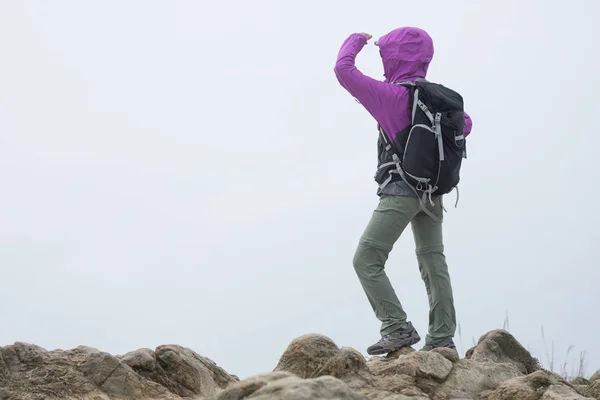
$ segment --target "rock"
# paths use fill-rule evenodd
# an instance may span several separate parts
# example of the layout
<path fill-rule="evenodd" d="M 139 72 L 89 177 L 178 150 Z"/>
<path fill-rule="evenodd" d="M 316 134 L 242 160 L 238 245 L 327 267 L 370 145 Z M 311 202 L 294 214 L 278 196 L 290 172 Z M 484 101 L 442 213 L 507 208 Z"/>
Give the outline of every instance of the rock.
<path fill-rule="evenodd" d="M 91 353 L 87 359 L 79 368 L 87 378 L 97 387 L 107 394 L 113 396 L 124 396 L 128 398 L 142 398 L 146 396 L 157 397 L 168 393 L 165 388 L 153 382 L 147 381 L 137 374 L 128 366 L 120 361 L 115 357 L 107 353 L 101 352 Z"/>
<path fill-rule="evenodd" d="M 324 376 L 331 376 L 343 380 L 349 388 L 361 393 L 370 391 L 374 384 L 372 375 L 367 366 L 365 358 L 356 350 L 344 347 L 340 348 L 327 336 L 311 334 L 302 336 L 292 341 L 281 357 L 274 371 L 279 372 L 289 372 L 301 378 L 309 379 Z"/>
<path fill-rule="evenodd" d="M 429 400 L 429 397 L 425 396 L 410 396 L 401 394 L 397 394 L 395 395 L 391 395 L 384 398 L 381 400 Z"/>
<path fill-rule="evenodd" d="M 588 385 L 573 385 L 573 388 L 577 393 L 586 398 L 592 398 L 591 393 L 590 395 L 590 390 Z"/>
<path fill-rule="evenodd" d="M 480 396 L 484 400 L 510 400 L 514 399 L 531 400 L 539 400 L 546 388 L 552 384 L 551 380 L 542 371 L 541 376 L 537 376 L 533 379 L 529 376 L 512 379 L 499 385 L 498 389 L 487 391 Z"/>
<path fill-rule="evenodd" d="M 261 374 L 242 381 L 231 384 L 217 396 L 215 400 L 240 400 L 246 398 L 265 386 L 270 383 L 278 380 L 296 377 L 292 374 L 287 372 L 279 371 L 281 372 L 274 372 L 266 374 Z"/>
<path fill-rule="evenodd" d="M 309 379 L 321 376 L 332 376 L 345 382 L 349 388 L 372 399 L 382 399 L 400 395 L 427 398 L 426 392 L 431 391 L 444 380 L 452 368 L 452 363 L 441 355 L 435 352 L 416 352 L 412 349 L 404 349 L 389 354 L 385 357 L 373 357 L 367 362 L 361 354 L 355 350 L 346 348 L 340 348 L 330 339 L 321 335 L 305 335 L 292 341 L 280 359 L 275 371 L 283 371 L 291 373 L 301 378 Z"/>
<path fill-rule="evenodd" d="M 325 365 L 338 355 L 339 349 L 335 343 L 329 338 L 322 335 L 311 334 L 299 337 L 291 342 L 281 357 L 274 371 L 285 371 L 290 372 L 302 378 L 309 378 L 318 375 Z"/>
<path fill-rule="evenodd" d="M 67 352 L 59 350 L 50 352 L 37 346 L 18 342 L 13 345 L 3 347 L 0 351 L 10 372 L 10 378 L 6 382 L 2 396 L 11 399 L 33 400 L 55 398 L 108 400 L 110 395 L 135 399 L 148 398 L 175 399 L 175 397 L 164 388 L 140 377 L 128 367 L 109 354 L 82 348 L 78 348 Z"/>
<path fill-rule="evenodd" d="M 572 379 L 570 383 L 574 385 L 591 385 L 592 382 L 587 379 L 583 377 L 576 377 Z"/>
<path fill-rule="evenodd" d="M 373 400 L 386 399 L 392 396 L 401 395 L 416 397 L 422 397 L 427 398 L 427 395 L 420 389 L 416 385 L 416 378 L 404 375 L 388 375 L 388 376 L 374 377 L 373 385 L 369 387 L 355 388 L 353 389 Z"/>
<path fill-rule="evenodd" d="M 137 373 L 147 379 L 165 385 L 168 380 L 165 373 L 157 364 L 154 351 L 150 349 L 144 348 L 130 352 L 118 357 L 121 361 L 132 368 Z"/>
<path fill-rule="evenodd" d="M 474 351 L 475 349 L 475 347 L 471 347 L 473 348 L 470 348 L 466 351 L 465 356 L 466 359 L 471 359 Z"/>
<path fill-rule="evenodd" d="M 2 353 L 2 348 L 0 348 L 0 383 L 9 378 L 10 372 L 4 360 Z"/>
<path fill-rule="evenodd" d="M 337 400 L 369 400 L 366 396 L 354 393 L 350 389 L 345 383 L 338 379 L 331 376 L 322 376 L 318 378 L 303 380 L 295 377 L 278 380 L 262 388 L 253 394 L 250 398 L 257 400 L 274 400 L 278 399 L 301 400 L 324 399 Z"/>
<path fill-rule="evenodd" d="M 107 353 L 98 352 L 90 354 L 80 368 L 84 375 L 88 377 L 96 386 L 101 386 L 115 373 L 119 374 L 125 371 L 116 372 L 122 365 L 117 358 Z"/>
<path fill-rule="evenodd" d="M 166 377 L 165 386 L 174 393 L 184 397 L 203 396 L 208 396 L 213 395 L 219 390 L 236 381 L 236 380 L 219 367 L 211 360 L 201 356 L 189 349 L 175 345 L 165 345 L 157 347 L 155 351 L 155 357 L 157 364 L 164 372 L 164 376 Z"/>
<path fill-rule="evenodd" d="M 552 400 L 556 399 L 573 400 L 586 399 L 571 388 L 555 376 L 545 371 L 537 371 L 529 375 L 512 379 L 505 382 L 500 385 L 494 391 L 489 391 L 480 397 L 485 400 L 511 400 L 515 399 L 532 400 Z"/>
<path fill-rule="evenodd" d="M 512 364 L 499 364 L 488 362 L 481 362 L 466 359 L 457 361 L 454 365 L 451 372 L 444 382 L 436 389 L 432 398 L 441 400 L 450 399 L 468 399 L 477 398 L 479 394 L 487 390 L 492 390 L 498 387 L 502 383 L 513 378 L 522 376 L 521 372 Z"/>
<path fill-rule="evenodd" d="M 588 398 L 581 395 L 568 386 L 564 385 L 550 385 L 544 393 L 540 400 L 584 400 Z"/>
<path fill-rule="evenodd" d="M 2 378 L 0 382 L 0 400 L 42 400 L 55 398 L 95 400 L 127 399 L 138 400 L 178 400 L 182 398 L 175 391 L 186 391 L 193 396 L 214 396 L 230 383 L 236 380 L 209 360 L 198 355 L 192 351 L 178 346 L 162 346 L 155 352 L 145 349 L 130 353 L 120 358 L 90 347 L 81 346 L 67 351 L 60 350 L 48 351 L 40 347 L 18 342 L 13 345 L 0 348 Z M 139 373 L 127 363 L 138 369 Z"/>
<path fill-rule="evenodd" d="M 338 378 L 345 377 L 349 375 L 362 375 L 363 378 L 368 380 L 369 371 L 367 367 L 365 358 L 356 350 L 349 348 L 339 348 L 332 340 L 325 336 L 312 334 L 300 337 L 292 341 L 281 357 L 274 371 L 282 371 L 289 372 L 303 378 L 311 378 L 328 375 Z"/>
<path fill-rule="evenodd" d="M 15 395 L 6 388 L 1 386 L 0 387 L 0 400 L 18 400 L 17 396 Z M 1 381 L 0 381 L 1 384 L 3 382 Z"/>
<path fill-rule="evenodd" d="M 0 399 L 12 399 L 32 400 L 73 396 L 88 394 L 102 395 L 102 391 L 89 382 L 64 353 L 53 358 L 52 353 L 38 346 L 20 342 L 16 343 L 0 348 L 0 352 L 9 373 L 3 384 Z"/>
<path fill-rule="evenodd" d="M 449 375 L 452 368 L 452 363 L 438 353 L 432 352 L 414 352 L 388 361 L 383 361 L 380 359 L 374 359 L 368 363 L 369 368 L 373 374 L 377 376 L 394 375 L 404 375 L 412 377 L 427 377 L 442 381 Z"/>
<path fill-rule="evenodd" d="M 529 374 L 541 370 L 540 364 L 511 334 L 504 330 L 494 330 L 481 337 L 471 356 L 471 360 L 482 362 L 507 363 L 513 364 L 518 370 L 524 374 Z"/>
<path fill-rule="evenodd" d="M 600 379 L 595 379 L 597 380 L 593 381 L 592 385 L 588 387 L 587 394 L 585 395 L 595 399 L 600 400 Z"/>
<path fill-rule="evenodd" d="M 416 388 L 425 393 L 430 393 L 442 382 L 447 378 L 452 369 L 452 363 L 441 355 L 435 352 L 421 352 L 419 351 L 400 356 L 396 359 L 389 359 L 384 361 L 381 359 L 373 359 L 369 364 L 369 369 L 376 378 L 375 383 L 378 388 L 392 392 L 401 392 L 403 389 Z M 406 377 L 402 379 L 395 378 L 399 376 Z M 393 377 L 393 379 L 386 379 L 386 377 Z"/>
<path fill-rule="evenodd" d="M 425 353 L 414 353 L 416 359 L 419 364 L 418 372 L 424 376 L 440 381 L 446 380 L 452 369 L 452 363 L 436 352 L 427 352 Z M 410 356 L 405 357 L 409 358 Z"/>
<path fill-rule="evenodd" d="M 591 376 L 589 380 L 593 383 L 594 382 L 600 380 L 600 370 L 598 370 Z"/>
<path fill-rule="evenodd" d="M 458 353 L 456 349 L 442 347 L 440 348 L 436 348 L 432 350 L 432 351 L 441 355 L 453 363 L 458 361 L 460 358 Z"/>
<path fill-rule="evenodd" d="M 41 363 L 45 361 L 47 351 L 41 347 L 30 344 L 19 342 L 17 342 L 12 345 L 3 347 L 1 351 L 4 364 L 9 374 L 23 371 L 37 363 Z"/>
<path fill-rule="evenodd" d="M 368 397 L 354 392 L 342 381 L 332 376 L 321 376 L 317 378 L 307 379 L 303 379 L 288 373 L 279 371 L 271 374 L 266 374 L 257 376 L 232 385 L 216 397 L 216 400 L 239 400 L 243 399 L 262 400 L 277 400 L 281 399 L 292 400 L 310 400 L 314 399 L 333 400 L 368 400 Z"/>
<path fill-rule="evenodd" d="M 398 358 L 398 357 L 403 355 L 407 355 L 416 351 L 414 348 L 410 347 L 405 347 L 391 352 L 386 355 L 385 358 L 392 359 Z"/>
<path fill-rule="evenodd" d="M 187 348 L 175 345 L 162 345 L 153 350 L 145 347 L 117 357 L 92 347 L 80 346 L 71 350 L 48 351 L 38 346 L 18 342 L 10 346 L 0 347 L 0 400 L 39 400 L 54 399 L 77 400 L 186 400 L 299 399 L 400 400 L 506 400 L 559 400 L 600 399 L 600 380 L 595 376 L 589 380 L 579 377 L 569 382 L 554 372 L 538 370 L 539 364 L 510 334 L 501 330 L 485 334 L 464 360 L 460 358 L 455 350 L 440 348 L 428 352 L 405 348 L 382 357 L 365 358 L 361 353 L 351 348 L 339 347 L 328 337 L 321 335 L 306 335 L 293 340 L 280 358 L 274 371 L 241 381 L 210 360 Z"/>

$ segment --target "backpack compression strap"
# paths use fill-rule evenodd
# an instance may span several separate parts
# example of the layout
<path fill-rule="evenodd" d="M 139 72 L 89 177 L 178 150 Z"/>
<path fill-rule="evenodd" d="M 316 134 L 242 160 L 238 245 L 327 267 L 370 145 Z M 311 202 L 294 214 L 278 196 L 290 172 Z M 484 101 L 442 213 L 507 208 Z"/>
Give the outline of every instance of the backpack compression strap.
<path fill-rule="evenodd" d="M 430 188 L 428 190 L 424 191 L 422 196 L 419 196 L 419 194 L 415 187 L 408 182 L 404 173 L 400 165 L 400 161 L 396 154 L 393 154 L 393 158 L 396 162 L 397 166 L 397 170 L 403 181 L 412 189 L 416 196 L 419 201 L 421 210 L 424 212 L 436 221 L 442 224 L 442 220 L 429 211 L 425 203 L 428 199 L 431 205 L 434 205 L 432 198 L 432 193 L 433 189 L 430 184 Z M 440 200 L 441 203 L 441 197 Z"/>
<path fill-rule="evenodd" d="M 396 166 L 396 169 L 391 169 L 388 173 L 389 175 L 387 179 L 379 185 L 380 189 L 384 188 L 389 184 L 392 179 L 392 174 L 399 174 L 403 181 L 412 189 L 420 203 L 420 209 L 439 223 L 443 222 L 429 210 L 428 210 L 426 205 L 427 197 L 429 197 L 429 201 L 433 206 L 432 196 L 433 188 L 430 186 L 428 190 L 424 191 L 422 196 L 420 196 L 416 188 L 409 183 L 400 164 L 400 159 L 395 151 L 392 154 L 392 161 L 381 165 L 379 169 L 394 165 Z M 379 132 L 387 146 L 385 148 L 387 152 L 393 147 L 382 128 L 378 126 Z"/>

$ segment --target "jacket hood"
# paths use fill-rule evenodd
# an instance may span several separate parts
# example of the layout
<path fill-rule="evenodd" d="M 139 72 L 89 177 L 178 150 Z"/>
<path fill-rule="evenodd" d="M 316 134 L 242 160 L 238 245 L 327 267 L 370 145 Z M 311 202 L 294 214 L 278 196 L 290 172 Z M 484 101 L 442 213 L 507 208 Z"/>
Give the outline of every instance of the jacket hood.
<path fill-rule="evenodd" d="M 413 81 L 418 78 L 425 78 L 427 73 L 428 67 L 433 57 L 434 51 L 433 42 L 430 36 L 424 30 L 413 27 L 403 27 L 394 30 L 381 37 L 375 44 L 380 48 L 386 82 L 391 83 L 406 81 Z"/>

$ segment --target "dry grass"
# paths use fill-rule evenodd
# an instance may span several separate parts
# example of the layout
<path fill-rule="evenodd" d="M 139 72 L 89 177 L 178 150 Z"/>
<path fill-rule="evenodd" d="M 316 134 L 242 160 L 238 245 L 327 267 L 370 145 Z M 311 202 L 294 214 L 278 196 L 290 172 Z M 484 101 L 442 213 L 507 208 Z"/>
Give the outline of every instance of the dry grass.
<path fill-rule="evenodd" d="M 564 361 L 560 366 L 560 371 L 555 371 L 556 363 L 554 341 L 551 342 L 551 350 L 549 353 L 543 326 L 541 328 L 541 332 L 547 363 L 547 369 L 553 372 L 559 373 L 564 379 L 571 379 L 577 377 L 585 377 L 587 368 L 586 357 L 586 351 L 579 352 L 579 361 L 569 367 L 569 357 L 576 346 L 572 344 L 568 346 L 565 356 Z"/>

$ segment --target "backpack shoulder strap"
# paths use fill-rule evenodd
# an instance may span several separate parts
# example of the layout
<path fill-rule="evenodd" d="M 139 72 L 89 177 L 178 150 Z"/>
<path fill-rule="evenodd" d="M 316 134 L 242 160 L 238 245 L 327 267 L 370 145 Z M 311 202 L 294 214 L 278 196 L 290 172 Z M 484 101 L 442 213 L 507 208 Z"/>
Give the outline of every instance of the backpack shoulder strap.
<path fill-rule="evenodd" d="M 403 82 L 396 82 L 393 84 L 406 87 L 411 91 L 412 105 L 411 121 L 414 125 L 414 121 L 417 108 L 418 107 L 423 111 L 429 120 L 432 125 L 434 122 L 434 116 L 428 108 L 423 102 L 419 96 L 420 88 L 418 84 L 420 82 L 429 82 L 423 79 L 418 79 L 414 82 L 409 81 Z"/>

